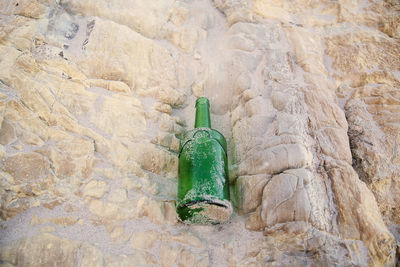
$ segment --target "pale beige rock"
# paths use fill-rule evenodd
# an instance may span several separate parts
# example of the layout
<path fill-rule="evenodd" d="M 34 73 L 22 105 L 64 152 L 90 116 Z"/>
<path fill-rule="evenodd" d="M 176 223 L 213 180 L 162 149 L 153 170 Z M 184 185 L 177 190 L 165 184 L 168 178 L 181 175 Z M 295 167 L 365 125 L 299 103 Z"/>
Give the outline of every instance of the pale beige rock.
<path fill-rule="evenodd" d="M 391 256 L 391 248 L 393 247 L 394 237 L 387 229 L 383 222 L 373 195 L 369 190 L 364 183 L 357 179 L 357 176 L 354 170 L 347 165 L 334 165 L 329 172 L 332 182 L 332 188 L 337 197 L 336 203 L 340 211 L 338 218 L 339 227 L 342 235 L 354 239 L 360 239 L 364 241 L 371 254 L 373 264 L 378 265 L 385 264 Z M 356 202 L 350 201 L 349 198 L 359 200 Z M 346 184 L 343 182 L 346 178 Z"/>
<path fill-rule="evenodd" d="M 210 262 L 209 256 L 208 254 L 206 255 L 200 255 L 203 257 L 199 258 L 201 259 L 197 261 L 195 265 L 197 267 L 204 267 L 209 266 Z"/>
<path fill-rule="evenodd" d="M 90 40 L 86 47 L 86 53 L 85 57 L 77 59 L 83 72 L 90 78 L 93 78 L 126 82 L 132 88 L 141 90 L 145 93 L 145 89 L 149 87 L 159 86 L 168 87 L 174 86 L 176 82 L 173 73 L 174 66 L 172 59 L 167 50 L 150 40 L 144 37 L 124 26 L 113 22 L 100 19 L 96 19 L 90 36 Z M 115 47 L 113 40 L 119 36 L 124 36 L 124 42 Z M 108 37 L 109 42 L 104 42 L 104 32 L 114 35 Z"/>
<path fill-rule="evenodd" d="M 1 249 L 1 253 L 0 257 L 2 261 L 11 264 L 16 265 L 21 262 L 30 266 L 43 266 L 45 265 L 50 266 L 56 264 L 59 266 L 69 266 L 74 265 L 78 262 L 77 253 L 80 245 L 79 242 L 70 240 L 65 238 L 60 238 L 50 234 L 45 233 L 37 236 L 22 239 Z"/>
<path fill-rule="evenodd" d="M 169 177 L 177 177 L 177 172 L 178 160 L 177 156 L 167 151 L 157 149 L 154 145 L 142 143 L 143 144 L 137 144 L 137 148 L 141 152 L 134 155 L 133 156 L 141 166 L 145 170 L 161 175 Z"/>
<path fill-rule="evenodd" d="M 46 227 L 42 227 L 40 228 L 40 232 L 47 233 L 52 233 L 56 232 L 56 228 L 51 226 L 44 226 Z"/>
<path fill-rule="evenodd" d="M 255 0 L 253 4 L 253 12 L 265 18 L 279 20 L 287 23 L 293 21 L 290 15 L 285 9 L 280 6 L 277 6 L 261 0 Z"/>
<path fill-rule="evenodd" d="M 181 26 L 185 21 L 187 21 L 189 14 L 190 11 L 186 7 L 182 6 L 179 6 L 172 8 L 169 19 L 173 24 L 177 26 Z"/>
<path fill-rule="evenodd" d="M 178 30 L 174 30 L 169 33 L 167 37 L 168 40 L 176 46 L 180 48 L 186 52 L 192 52 L 195 47 L 197 42 L 200 41 L 205 38 L 206 34 L 206 33 L 203 29 L 194 27 L 189 27 L 189 26 Z"/>
<path fill-rule="evenodd" d="M 191 88 L 193 93 L 196 97 L 201 97 L 203 94 L 203 90 L 204 90 L 203 86 L 205 86 L 201 83 L 194 83 Z"/>
<path fill-rule="evenodd" d="M 202 245 L 202 243 L 200 239 L 192 233 L 188 232 L 182 232 L 182 233 L 176 236 L 171 236 L 170 239 L 171 240 L 185 244 L 189 245 L 192 247 L 201 247 Z"/>
<path fill-rule="evenodd" d="M 30 223 L 32 225 L 44 224 L 49 222 L 60 226 L 70 226 L 76 223 L 79 219 L 80 218 L 76 216 L 64 217 L 59 217 L 45 218 L 41 218 L 36 215 L 33 215 L 31 220 Z"/>
<path fill-rule="evenodd" d="M 140 198 L 137 204 L 137 208 L 139 217 L 145 216 L 149 218 L 152 222 L 160 225 L 164 223 L 165 221 L 165 204 L 161 202 L 161 203 L 149 198 L 145 196 L 142 196 L 144 197 Z"/>
<path fill-rule="evenodd" d="M 17 14 L 22 16 L 31 18 L 35 18 L 35 19 L 43 17 L 45 13 L 47 10 L 45 3 L 45 1 L 12 1 L 7 3 L 5 2 L 0 5 L 3 14 Z"/>
<path fill-rule="evenodd" d="M 156 105 L 154 107 L 156 110 L 164 113 L 170 114 L 172 109 L 170 105 L 161 103 L 156 103 Z"/>
<path fill-rule="evenodd" d="M 164 203 L 165 215 L 166 221 L 171 224 L 177 224 L 178 222 L 178 216 L 176 212 L 176 207 L 175 203 L 171 202 L 166 202 Z"/>
<path fill-rule="evenodd" d="M 264 174 L 259 174 L 261 175 L 243 176 L 238 177 L 235 183 L 234 194 L 233 193 L 234 199 L 231 199 L 235 205 L 240 211 L 244 213 L 248 213 L 254 210 L 259 206 L 261 202 L 262 192 L 270 177 Z"/>
<path fill-rule="evenodd" d="M 72 138 L 68 140 L 65 139 L 67 138 L 63 138 L 63 139 L 57 142 L 56 145 L 57 148 L 71 155 L 72 157 L 77 158 L 84 156 L 90 155 L 94 153 L 94 145 L 92 140 L 89 140 L 81 138 Z"/>
<path fill-rule="evenodd" d="M 313 33 L 308 31 L 303 28 L 294 28 L 290 27 L 285 29 L 289 32 L 289 36 L 295 50 L 296 58 L 296 63 L 300 66 L 307 72 L 314 74 L 321 75 L 328 75 L 323 61 L 323 44 L 321 39 L 318 34 Z"/>
<path fill-rule="evenodd" d="M 154 259 L 147 253 L 144 253 L 137 251 L 132 255 L 124 255 L 124 254 L 116 256 L 117 255 L 105 255 L 104 260 L 105 266 L 114 267 L 122 267 L 120 266 L 127 267 L 132 266 L 132 264 L 135 264 L 139 266 L 145 266 L 150 265 L 155 263 Z"/>
<path fill-rule="evenodd" d="M 174 134 L 163 132 L 161 132 L 157 137 L 157 138 L 155 141 L 156 143 L 161 145 L 162 146 L 167 148 L 172 151 L 178 152 L 179 150 L 179 140 Z"/>
<path fill-rule="evenodd" d="M 115 189 L 110 192 L 107 198 L 107 200 L 111 202 L 115 202 L 120 203 L 126 201 L 127 197 L 127 193 L 125 189 Z"/>
<path fill-rule="evenodd" d="M 92 267 L 101 266 L 103 263 L 103 255 L 101 251 L 87 243 L 82 243 L 80 246 L 80 252 L 82 256 L 80 264 L 83 266 L 88 266 Z"/>
<path fill-rule="evenodd" d="M 398 210 L 399 208 L 397 199 L 399 188 L 398 184 L 399 170 L 396 163 L 400 160 L 397 152 L 398 136 L 398 127 L 392 122 L 396 120 L 396 113 L 399 103 L 396 96 L 396 91 L 387 86 L 365 86 L 355 91 L 351 99 L 347 102 L 345 107 L 350 126 L 349 131 L 350 143 L 352 147 L 353 160 L 353 165 L 362 180 L 367 183 L 368 187 L 372 190 L 377 200 L 381 213 L 391 218 L 394 222 L 399 222 Z"/>
<path fill-rule="evenodd" d="M 175 248 L 171 246 L 164 244 L 162 244 L 161 247 L 159 264 L 163 266 L 174 266 L 174 265 L 177 260 L 178 256 L 180 253 L 182 249 L 183 248 L 177 247 Z"/>
<path fill-rule="evenodd" d="M 304 146 L 295 144 L 290 144 L 286 145 L 279 145 L 268 149 L 255 152 L 251 156 L 240 163 L 239 168 L 239 175 L 254 174 L 259 174 L 263 173 L 272 174 L 278 173 L 290 168 L 298 168 L 306 166 L 311 163 L 311 155 Z"/>
<path fill-rule="evenodd" d="M 9 66 L 3 71 L 8 72 L 10 68 L 13 64 L 6 64 L 8 63 L 12 62 L 17 59 L 14 57 L 15 53 L 20 54 L 22 49 L 22 51 L 28 51 L 30 46 L 31 40 L 35 34 L 36 30 L 35 30 L 38 25 L 38 21 L 22 16 L 16 16 L 12 18 L 12 23 L 1 23 L 3 31 L 0 38 L 5 38 L 6 43 L 14 45 L 14 47 L 10 49 L 7 49 L 11 47 L 2 47 L 1 49 L 6 49 L 13 54 L 10 58 L 8 54 L 6 61 L 1 63 L 7 63 L 5 64 Z M 27 64 L 27 70 L 37 70 L 37 65 L 35 64 L 31 65 Z M 14 8 L 16 3 L 15 2 L 13 6 L 12 2 L 3 2 L 7 5 L 11 4 L 10 6 L 11 10 Z M 24 59 L 30 58 L 29 55 L 24 55 L 19 62 L 22 63 Z M 24 1 L 25 6 L 29 6 L 30 1 Z M 31 11 L 35 12 L 34 10 L 24 9 L 27 13 Z M 37 0 L 32 3 L 37 3 Z M 32 57 L 31 60 L 32 63 Z"/>
<path fill-rule="evenodd" d="M 107 219 L 115 219 L 119 218 L 117 216 L 119 212 L 119 207 L 115 204 L 107 202 L 105 202 L 101 200 L 100 200 L 95 199 L 91 200 L 88 207 L 90 212 L 100 217 L 103 217 Z"/>
<path fill-rule="evenodd" d="M 256 210 L 255 211 L 250 213 L 248 220 L 247 220 L 245 225 L 246 229 L 251 230 L 261 230 L 263 227 L 263 222 L 261 216 L 261 206 L 258 206 Z"/>
<path fill-rule="evenodd" d="M 83 13 L 88 16 L 94 16 L 103 17 L 129 27 L 142 34 L 151 38 L 159 38 L 163 36 L 162 30 L 169 17 L 169 13 L 172 8 L 173 1 L 157 1 L 150 3 L 143 0 L 136 0 L 133 2 L 127 3 L 124 1 L 115 1 L 111 2 L 105 1 L 88 1 L 82 2 L 73 0 L 69 0 L 62 3 L 67 7 L 77 12 Z"/>
<path fill-rule="evenodd" d="M 0 132 L 0 142 L 2 145 L 6 145 L 12 142 L 16 139 L 14 127 L 7 121 L 5 120 L 2 121 Z"/>
<path fill-rule="evenodd" d="M 130 89 L 128 85 L 126 83 L 119 81 L 114 81 L 99 79 L 90 79 L 86 81 L 91 87 L 94 86 L 100 87 L 114 92 L 121 93 L 129 94 L 130 93 Z"/>
<path fill-rule="evenodd" d="M 17 182 L 22 182 L 20 183 L 37 180 L 44 177 L 44 174 L 48 171 L 50 167 L 48 162 L 44 158 L 44 157 L 37 153 L 30 153 L 26 154 L 24 153 L 20 153 L 2 160 L 0 164 L 2 170 L 11 174 Z"/>
<path fill-rule="evenodd" d="M 131 246 L 135 249 L 143 250 L 147 251 L 151 249 L 154 244 L 157 240 L 160 240 L 161 236 L 159 232 L 153 231 L 146 231 L 144 232 L 136 232 L 132 234 L 130 241 Z"/>
<path fill-rule="evenodd" d="M 368 83 L 383 83 L 392 85 L 396 80 L 395 76 L 391 72 L 391 70 L 398 70 L 399 62 L 398 57 L 394 56 L 399 52 L 400 46 L 397 42 L 374 33 L 365 32 L 360 30 L 354 33 L 347 33 L 334 35 L 328 37 L 326 43 L 327 47 L 326 52 L 332 59 L 332 67 L 342 73 L 341 75 L 336 75 L 337 83 L 340 84 L 347 79 L 352 87 L 356 87 L 364 85 Z M 383 47 L 387 52 L 380 57 L 374 57 L 378 52 Z M 360 41 L 364 44 L 363 48 L 356 48 L 353 44 Z M 385 71 L 379 71 L 378 67 Z"/>
<path fill-rule="evenodd" d="M 225 13 L 227 21 L 228 21 L 229 25 L 233 25 L 236 23 L 245 21 L 246 22 L 252 22 L 253 20 L 253 13 L 251 10 L 251 2 L 247 1 L 232 1 L 228 2 L 223 0 L 215 0 L 215 4 L 217 8 Z"/>
<path fill-rule="evenodd" d="M 107 229 L 110 235 L 110 238 L 115 242 L 125 241 L 130 238 L 129 237 L 125 232 L 123 226 L 118 225 L 116 226 L 108 226 Z"/>
<path fill-rule="evenodd" d="M 281 174 L 273 176 L 264 188 L 262 195 L 263 195 L 262 202 L 261 219 L 265 222 L 266 226 L 272 226 L 279 223 L 294 221 L 308 221 L 309 219 L 312 208 L 306 191 L 304 187 L 307 182 L 305 181 L 301 171 L 295 172 L 297 171 L 290 172 L 286 171 Z"/>
<path fill-rule="evenodd" d="M 184 250 L 180 253 L 180 257 L 178 265 L 179 267 L 190 266 L 194 266 L 195 262 L 195 255 L 189 251 L 188 250 Z"/>
<path fill-rule="evenodd" d="M 92 1 L 38 1 L 0 1 L 0 207 L 2 244 L 0 261 L 5 265 L 116 266 L 236 266 L 303 265 L 394 266 L 399 218 L 399 152 L 399 76 L 399 4 L 395 1 L 250 1 L 229 0 L 201 1 Z M 211 102 L 212 125 L 227 137 L 232 200 L 239 211 L 227 224 L 215 226 L 183 226 L 178 222 L 175 207 L 179 141 L 183 133 L 193 126 L 195 97 L 207 96 Z M 54 232 L 36 236 L 35 231 Z"/>
<path fill-rule="evenodd" d="M 84 187 L 83 191 L 83 195 L 88 197 L 101 198 L 109 189 L 107 182 L 99 180 L 92 180 Z"/>
<path fill-rule="evenodd" d="M 142 188 L 142 184 L 137 180 L 129 179 L 130 178 L 125 178 L 123 181 L 123 185 L 125 189 L 130 190 L 135 189 L 133 190 L 138 190 Z"/>
<path fill-rule="evenodd" d="M 146 124 L 141 103 L 138 99 L 128 96 L 116 95 L 112 97 L 104 97 L 102 100 L 98 111 L 98 115 L 91 118 L 91 122 L 97 127 L 110 136 L 120 138 L 137 138 L 143 136 L 143 132 L 146 128 Z"/>

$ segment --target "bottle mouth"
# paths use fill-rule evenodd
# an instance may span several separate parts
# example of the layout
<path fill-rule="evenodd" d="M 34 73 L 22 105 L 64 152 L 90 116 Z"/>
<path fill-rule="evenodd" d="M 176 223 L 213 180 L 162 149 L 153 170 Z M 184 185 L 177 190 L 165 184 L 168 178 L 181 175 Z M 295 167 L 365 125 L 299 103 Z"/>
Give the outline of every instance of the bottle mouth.
<path fill-rule="evenodd" d="M 232 214 L 232 207 L 230 202 L 226 200 L 223 201 L 214 199 L 197 199 L 199 200 L 188 201 L 190 202 L 180 204 L 177 208 L 178 218 L 181 221 L 188 224 L 201 224 L 205 225 L 210 224 L 218 224 L 226 222 L 229 220 Z"/>
<path fill-rule="evenodd" d="M 196 102 L 195 106 L 197 107 L 198 105 L 202 105 L 206 104 L 209 109 L 210 105 L 209 100 L 205 97 L 201 97 L 197 99 Z"/>

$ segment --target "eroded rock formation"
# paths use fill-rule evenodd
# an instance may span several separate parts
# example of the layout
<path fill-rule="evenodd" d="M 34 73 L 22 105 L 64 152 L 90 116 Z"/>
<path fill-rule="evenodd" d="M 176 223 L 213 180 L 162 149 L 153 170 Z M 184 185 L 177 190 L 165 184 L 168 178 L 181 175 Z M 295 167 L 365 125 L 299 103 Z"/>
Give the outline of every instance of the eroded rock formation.
<path fill-rule="evenodd" d="M 185 266 L 218 266 L 319 265 L 372 266 L 395 265 L 399 254 L 400 194 L 400 123 L 400 3 L 395 1 L 231 1 L 59 0 L 11 0 L 0 2 L 0 197 L 1 235 L 0 262 L 12 266 L 129 266 L 136 265 Z M 194 120 L 194 100 L 200 96 L 209 97 L 212 108 L 212 126 L 226 135 L 229 146 L 231 197 L 236 209 L 230 223 L 218 226 L 188 226 L 177 222 L 175 208 L 179 139 L 184 131 L 192 128 Z"/>

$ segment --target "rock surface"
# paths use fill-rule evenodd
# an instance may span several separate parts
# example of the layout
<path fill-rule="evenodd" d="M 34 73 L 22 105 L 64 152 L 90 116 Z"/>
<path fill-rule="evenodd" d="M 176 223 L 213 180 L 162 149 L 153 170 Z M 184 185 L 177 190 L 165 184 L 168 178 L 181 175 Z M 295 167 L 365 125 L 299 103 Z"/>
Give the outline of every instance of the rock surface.
<path fill-rule="evenodd" d="M 7 266 L 243 266 L 300 266 L 304 265 L 393 266 L 399 262 L 400 246 L 400 3 L 396 1 L 261 1 L 197 1 L 11 0 L 0 3 L 0 264 Z M 227 138 L 229 149 L 231 198 L 236 210 L 230 222 L 219 226 L 184 225 L 177 221 L 175 209 L 179 138 L 194 125 L 194 101 L 199 96 L 207 96 L 211 101 L 212 125 Z"/>

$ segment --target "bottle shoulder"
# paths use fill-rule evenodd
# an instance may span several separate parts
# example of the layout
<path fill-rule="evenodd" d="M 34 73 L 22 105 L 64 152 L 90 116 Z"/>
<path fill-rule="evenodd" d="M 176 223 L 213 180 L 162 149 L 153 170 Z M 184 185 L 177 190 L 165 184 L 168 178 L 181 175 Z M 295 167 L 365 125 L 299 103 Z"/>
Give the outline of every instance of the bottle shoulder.
<path fill-rule="evenodd" d="M 202 132 L 206 132 L 209 138 L 214 139 L 222 146 L 226 153 L 227 151 L 227 143 L 225 137 L 218 131 L 214 129 L 206 127 L 202 127 L 198 128 L 195 128 L 191 130 L 186 132 L 183 136 L 183 137 L 180 141 L 180 152 L 186 143 L 194 139 L 198 134 Z"/>

